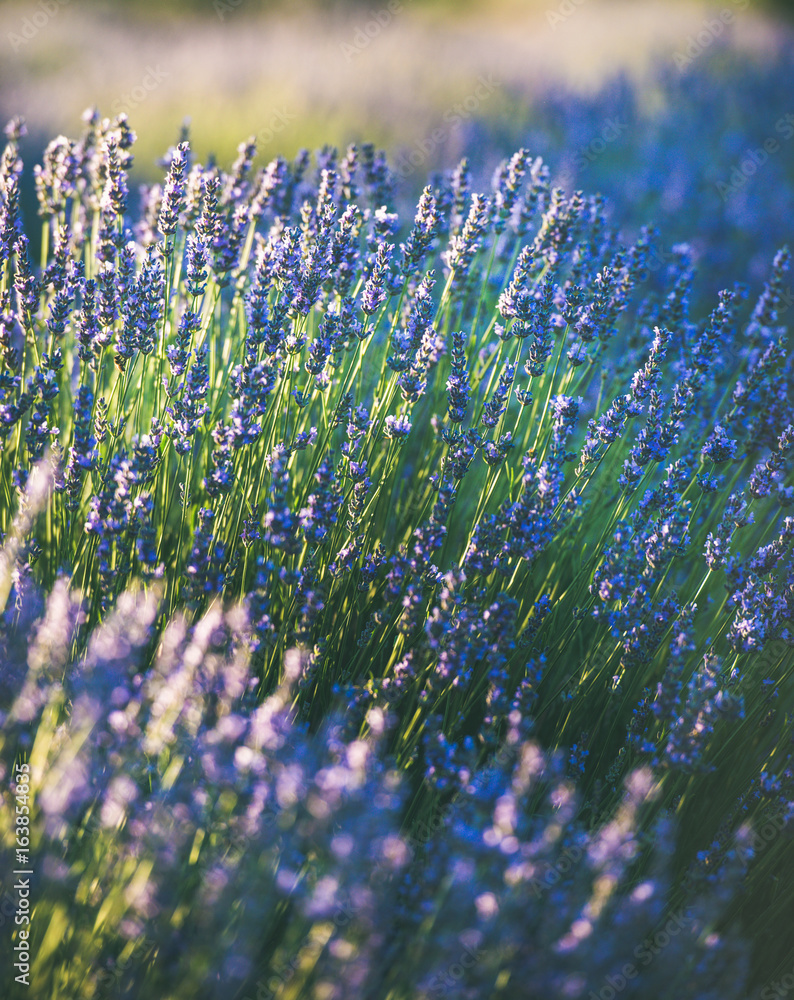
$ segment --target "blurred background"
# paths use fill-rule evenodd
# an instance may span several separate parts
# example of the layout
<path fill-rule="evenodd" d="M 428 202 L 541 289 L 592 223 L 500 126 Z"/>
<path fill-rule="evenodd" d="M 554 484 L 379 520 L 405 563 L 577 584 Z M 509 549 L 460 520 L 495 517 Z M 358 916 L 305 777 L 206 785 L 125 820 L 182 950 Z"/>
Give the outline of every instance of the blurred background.
<path fill-rule="evenodd" d="M 660 228 L 661 250 L 687 238 L 718 272 L 742 259 L 742 276 L 762 276 L 776 247 L 791 238 L 794 142 L 785 137 L 784 115 L 794 113 L 793 5 L 749 0 L 368 0 L 364 3 L 315 0 L 128 0 L 115 3 L 84 0 L 15 0 L 0 3 L 0 115 L 24 114 L 30 131 L 21 148 L 29 166 L 55 134 L 79 135 L 83 110 L 93 104 L 107 117 L 125 112 L 138 136 L 135 165 L 137 179 L 147 183 L 163 176 L 158 162 L 188 120 L 195 155 L 229 165 L 241 140 L 256 135 L 261 159 L 367 139 L 388 150 L 400 190 L 413 197 L 434 170 L 452 168 L 465 152 L 484 185 L 499 160 L 522 145 L 548 161 L 555 184 L 607 194 L 616 222 L 628 232 L 651 220 Z M 755 177 L 733 174 L 744 158 L 775 136 L 779 147 Z"/>

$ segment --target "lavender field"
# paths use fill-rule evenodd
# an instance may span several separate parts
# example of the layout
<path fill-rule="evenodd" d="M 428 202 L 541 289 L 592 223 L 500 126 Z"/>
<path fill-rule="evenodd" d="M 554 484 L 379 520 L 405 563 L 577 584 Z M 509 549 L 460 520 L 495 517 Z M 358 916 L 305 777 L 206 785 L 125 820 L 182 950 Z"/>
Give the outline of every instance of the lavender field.
<path fill-rule="evenodd" d="M 0 8 L 0 33 L 11 56 L 0 68 L 0 105 L 7 117 L 0 166 L 0 997 L 42 1000 L 282 1000 L 616 1000 L 771 1000 L 794 993 L 794 361 L 789 332 L 794 191 L 794 36 L 776 8 L 732 0 L 724 6 L 589 3 L 418 5 L 257 7 L 235 1 L 127 9 L 55 1 Z M 257 39 L 277 64 L 257 78 Z"/>

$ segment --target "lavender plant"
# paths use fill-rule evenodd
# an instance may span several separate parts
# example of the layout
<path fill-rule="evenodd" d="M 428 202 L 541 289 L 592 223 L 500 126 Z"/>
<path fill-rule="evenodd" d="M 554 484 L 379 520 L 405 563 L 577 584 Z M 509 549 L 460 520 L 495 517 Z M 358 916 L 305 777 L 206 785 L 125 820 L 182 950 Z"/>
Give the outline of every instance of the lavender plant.
<path fill-rule="evenodd" d="M 598 990 L 636 964 L 628 995 L 737 996 L 748 966 L 745 946 L 714 931 L 745 869 L 741 853 L 732 849 L 716 867 L 694 866 L 684 903 L 674 912 L 668 906 L 672 837 L 669 819 L 653 823 L 656 845 L 650 851 L 639 826 L 659 790 L 648 768 L 635 770 L 614 805 L 584 823 L 575 785 L 561 757 L 547 758 L 527 736 L 532 720 L 517 707 L 510 710 L 500 748 L 483 769 L 473 744 L 461 749 L 455 763 L 460 792 L 409 834 L 400 824 L 410 784 L 384 749 L 397 716 L 372 707 L 358 737 L 338 715 L 313 734 L 295 718 L 296 684 L 302 676 L 304 655 L 296 648 L 287 652 L 283 684 L 262 702 L 256 697 L 257 677 L 249 672 L 249 624 L 240 608 L 225 613 L 216 605 L 192 625 L 180 614 L 166 626 L 154 663 L 143 673 L 159 607 L 155 593 L 123 593 L 78 660 L 68 654 L 72 637 L 85 621 L 85 609 L 59 580 L 27 652 L 28 670 L 23 687 L 2 722 L 3 778 L 20 747 L 26 752 L 35 790 L 31 836 L 36 864 L 35 958 L 28 985 L 35 995 L 100 998 L 126 996 L 370 997 L 511 996 L 531 983 L 530 995 L 575 996 Z M 13 808 L 2 813 L 3 870 L 13 869 Z M 3 935 L 6 969 L 14 962 L 9 935 Z M 679 962 L 679 976 L 668 973 L 672 956 Z"/>
<path fill-rule="evenodd" d="M 656 235 L 647 228 L 628 246 L 610 224 L 603 199 L 550 186 L 548 167 L 522 149 L 500 166 L 487 193 L 475 192 L 467 163 L 433 181 L 406 214 L 384 154 L 365 144 L 255 167 L 255 145 L 245 142 L 229 171 L 193 162 L 187 135 L 167 154 L 164 184 L 145 189 L 131 211 L 132 131 L 124 115 L 110 121 L 89 110 L 80 140 L 55 139 L 34 172 L 43 232 L 38 267 L 20 214 L 20 120 L 10 122 L 0 166 L 0 436 L 3 767 L 31 760 L 31 841 L 42 868 L 31 972 L 42 996 L 254 994 L 280 975 L 285 996 L 507 996 L 531 983 L 531 995 L 578 997 L 608 989 L 653 996 L 736 997 L 790 958 L 784 927 L 794 814 L 789 724 L 794 610 L 791 359 L 781 313 L 790 252 L 781 248 L 755 301 L 736 283 L 702 315 L 692 309 L 697 280 L 690 247 L 677 245 L 660 294 L 647 281 Z M 782 832 L 759 854 L 753 836 L 773 812 Z M 656 962 L 657 934 L 677 917 L 675 944 Z M 5 825 L 0 844 L 11 851 L 12 824 Z"/>

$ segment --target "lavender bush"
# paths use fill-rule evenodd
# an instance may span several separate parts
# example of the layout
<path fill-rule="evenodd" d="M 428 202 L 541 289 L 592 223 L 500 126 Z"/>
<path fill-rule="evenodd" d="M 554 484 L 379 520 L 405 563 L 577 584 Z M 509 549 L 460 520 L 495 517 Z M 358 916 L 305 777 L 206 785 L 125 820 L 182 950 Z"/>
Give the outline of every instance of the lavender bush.
<path fill-rule="evenodd" d="M 660 276 L 677 242 L 690 244 L 698 267 L 697 299 L 716 294 L 730 276 L 762 283 L 776 249 L 791 240 L 788 207 L 794 175 L 794 146 L 789 95 L 794 79 L 794 60 L 784 32 L 760 59 L 741 52 L 727 39 L 716 39 L 693 60 L 682 59 L 684 44 L 677 53 L 659 53 L 644 87 L 623 73 L 610 78 L 593 94 L 548 84 L 536 97 L 516 89 L 510 96 L 510 117 L 484 118 L 470 125 L 466 139 L 473 170 L 493 167 L 495 151 L 526 145 L 552 165 L 554 179 L 564 187 L 581 187 L 606 195 L 612 216 L 623 230 L 633 232 L 651 219 L 661 234 L 657 251 L 649 265 Z M 763 149 L 772 140 L 771 155 Z"/>
<path fill-rule="evenodd" d="M 782 312 L 790 252 L 779 249 L 760 294 L 734 283 L 702 313 L 691 247 L 679 243 L 659 282 L 648 282 L 657 234 L 647 228 L 628 246 L 610 224 L 602 197 L 551 187 L 547 165 L 521 149 L 497 169 L 488 193 L 476 192 L 467 163 L 429 184 L 407 215 L 384 154 L 365 144 L 254 168 L 255 146 L 244 142 L 230 171 L 192 162 L 188 135 L 166 154 L 164 184 L 146 189 L 132 215 L 128 179 L 135 137 L 124 115 L 110 121 L 88 111 L 80 140 L 54 139 L 35 172 L 43 234 L 38 267 L 19 211 L 21 121 L 11 121 L 0 167 L 0 530 L 3 809 L 0 842 L 4 870 L 13 870 L 16 764 L 29 765 L 29 834 L 36 868 L 29 982 L 39 996 L 286 997 L 741 997 L 789 966 L 787 870 L 793 857 L 794 788 L 789 717 L 794 602 L 791 363 Z"/>

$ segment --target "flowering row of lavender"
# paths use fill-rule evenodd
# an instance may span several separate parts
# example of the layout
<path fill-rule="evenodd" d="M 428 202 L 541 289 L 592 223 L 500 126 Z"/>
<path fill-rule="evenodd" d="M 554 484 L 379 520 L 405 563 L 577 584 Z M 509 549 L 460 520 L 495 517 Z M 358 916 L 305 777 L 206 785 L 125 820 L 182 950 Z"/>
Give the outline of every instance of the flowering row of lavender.
<path fill-rule="evenodd" d="M 734 283 L 701 313 L 692 249 L 678 244 L 660 281 L 649 281 L 656 234 L 646 229 L 628 246 L 610 224 L 603 198 L 551 187 L 547 165 L 522 149 L 497 169 L 487 193 L 477 192 L 466 161 L 426 186 L 416 208 L 404 213 L 384 155 L 366 144 L 255 166 L 255 146 L 246 142 L 229 171 L 193 162 L 187 135 L 166 157 L 164 183 L 144 190 L 134 211 L 128 180 L 135 137 L 124 115 L 111 121 L 88 111 L 80 140 L 54 139 L 34 173 L 43 231 L 38 264 L 20 204 L 22 122 L 10 122 L 0 168 L 0 658 L 1 870 L 14 870 L 21 762 L 31 774 L 24 797 L 33 869 L 28 936 L 11 926 L 16 889 L 4 875 L 1 948 L 11 993 L 47 997 L 401 998 L 560 997 L 742 998 L 794 968 L 789 939 L 794 784 L 790 724 L 794 599 L 791 360 L 782 314 L 789 250 L 777 252 L 762 290 Z"/>
<path fill-rule="evenodd" d="M 649 102 L 646 89 L 617 74 L 597 92 L 586 94 L 554 85 L 544 88 L 541 100 L 519 102 L 517 112 L 522 118 L 521 141 L 554 166 L 567 185 L 604 193 L 608 199 L 612 216 L 623 226 L 637 226 L 652 219 L 661 236 L 655 266 L 670 262 L 670 248 L 677 242 L 688 241 L 697 257 L 699 294 L 715 294 L 731 278 L 762 282 L 774 251 L 792 239 L 788 208 L 794 174 L 794 131 L 787 116 L 794 110 L 788 98 L 794 78 L 794 53 L 783 32 L 760 60 L 750 58 L 727 41 L 717 40 L 686 66 L 670 57 L 657 59 L 649 80 L 655 99 Z M 495 120 L 473 123 L 468 140 L 473 151 L 487 151 L 504 144 L 504 131 Z M 764 161 L 764 144 L 778 150 Z M 786 305 L 793 304 L 789 286 Z"/>

